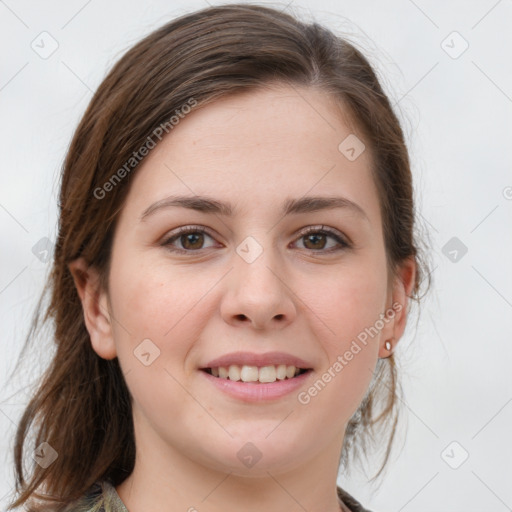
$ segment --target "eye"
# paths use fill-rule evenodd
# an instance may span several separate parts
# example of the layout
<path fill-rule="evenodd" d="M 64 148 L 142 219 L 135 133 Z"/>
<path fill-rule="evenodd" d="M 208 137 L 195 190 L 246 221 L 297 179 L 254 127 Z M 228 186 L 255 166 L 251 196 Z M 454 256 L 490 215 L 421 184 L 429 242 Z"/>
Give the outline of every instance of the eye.
<path fill-rule="evenodd" d="M 351 246 L 349 242 L 340 234 L 336 231 L 324 226 L 310 227 L 305 230 L 306 231 L 301 232 L 299 240 L 305 239 L 305 248 L 314 252 L 321 251 L 329 253 L 350 248 Z M 333 239 L 337 243 L 326 250 L 326 240 L 329 238 Z"/>
<path fill-rule="evenodd" d="M 184 253 L 197 251 L 203 249 L 204 238 L 205 234 L 208 238 L 212 238 L 202 226 L 187 226 L 182 228 L 181 228 L 173 235 L 165 240 L 162 245 L 167 247 L 171 252 Z M 182 244 L 183 249 L 173 247 L 175 240 Z"/>
<path fill-rule="evenodd" d="M 329 253 L 350 248 L 351 244 L 340 234 L 336 231 L 324 226 L 318 226 L 314 227 L 310 227 L 300 233 L 298 240 L 305 239 L 305 249 L 314 252 L 324 252 Z M 168 248 L 170 251 L 183 254 L 199 251 L 204 248 L 204 237 L 213 238 L 203 226 L 187 226 L 177 230 L 172 236 L 166 238 L 162 245 Z M 326 240 L 330 238 L 335 241 L 334 247 L 326 248 Z M 178 248 L 174 246 L 175 242 L 179 242 L 183 248 Z"/>

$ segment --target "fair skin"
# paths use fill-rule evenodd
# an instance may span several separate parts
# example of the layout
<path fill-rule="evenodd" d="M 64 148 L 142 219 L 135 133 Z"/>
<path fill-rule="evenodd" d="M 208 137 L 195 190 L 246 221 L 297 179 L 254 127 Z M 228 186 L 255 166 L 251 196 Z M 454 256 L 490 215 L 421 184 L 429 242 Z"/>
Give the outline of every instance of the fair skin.
<path fill-rule="evenodd" d="M 378 358 L 390 356 L 383 343 L 390 339 L 395 346 L 405 329 L 407 301 L 414 281 L 415 263 L 407 260 L 394 278 L 388 276 L 377 190 L 370 171 L 371 159 L 369 147 L 352 162 L 337 147 L 354 130 L 324 94 L 314 89 L 285 86 L 227 97 L 190 113 L 155 147 L 138 168 L 117 225 L 112 250 L 108 293 L 98 287 L 98 274 L 80 258 L 70 265 L 82 303 L 93 350 L 104 359 L 118 358 L 132 398 L 137 460 L 132 474 L 116 488 L 130 512 L 185 511 L 285 511 L 340 512 L 336 490 L 337 469 L 346 427 L 368 388 Z M 300 389 L 278 399 L 248 403 L 219 391 L 199 368 L 212 359 L 239 350 L 259 353 L 283 351 L 308 361 L 312 369 Z M 403 306 L 315 397 L 306 404 L 298 402 L 297 393 L 309 389 L 350 347 L 364 329 L 372 326 L 395 302 Z M 141 220 L 142 213 L 151 205 L 171 195 L 204 195 L 233 205 L 233 216 L 196 211 L 176 206 L 158 208 Z M 305 196 L 341 196 L 358 205 L 364 213 L 348 207 L 282 215 L 283 201 Z M 263 249 L 261 255 L 249 264 L 235 249 L 248 237 L 253 237 Z M 147 367 L 133 353 L 145 338 L 160 350 L 160 355 Z M 321 225 L 331 228 L 352 245 L 345 249 L 330 235 L 304 236 L 302 229 Z M 249 442 L 256 446 L 262 457 L 251 468 L 243 464 L 236 453 Z M 178 236 L 171 245 L 162 245 L 180 226 L 203 225 L 209 233 Z M 187 253 L 170 252 L 173 247 Z"/>

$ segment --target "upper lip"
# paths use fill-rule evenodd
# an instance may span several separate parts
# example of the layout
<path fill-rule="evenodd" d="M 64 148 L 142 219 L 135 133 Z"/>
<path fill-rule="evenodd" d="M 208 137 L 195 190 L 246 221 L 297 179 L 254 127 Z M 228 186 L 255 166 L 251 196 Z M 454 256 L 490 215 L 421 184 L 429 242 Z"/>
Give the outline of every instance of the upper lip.
<path fill-rule="evenodd" d="M 266 366 L 284 364 L 288 366 L 292 365 L 301 369 L 312 369 L 311 364 L 300 358 L 283 352 L 277 352 L 255 353 L 239 351 L 224 355 L 209 362 L 201 368 L 209 368 L 228 367 L 231 365 L 237 365 L 242 366 L 244 365 L 261 367 Z"/>

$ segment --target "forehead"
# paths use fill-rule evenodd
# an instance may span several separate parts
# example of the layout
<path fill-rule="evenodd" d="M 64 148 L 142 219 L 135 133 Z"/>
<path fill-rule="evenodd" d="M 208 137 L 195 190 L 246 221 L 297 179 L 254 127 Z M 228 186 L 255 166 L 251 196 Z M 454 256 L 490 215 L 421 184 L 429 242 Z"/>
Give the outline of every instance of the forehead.
<path fill-rule="evenodd" d="M 136 171 L 125 207 L 140 215 L 150 204 L 172 194 L 204 195 L 217 197 L 235 204 L 235 215 L 259 205 L 267 211 L 269 204 L 274 203 L 281 208 L 282 198 L 341 193 L 375 215 L 379 216 L 376 189 L 372 178 L 370 149 L 342 106 L 320 90 L 295 86 L 277 86 L 234 94 L 193 110 L 181 120 L 145 158 Z M 348 158 L 344 151 L 347 142 L 359 141 L 357 158 Z"/>

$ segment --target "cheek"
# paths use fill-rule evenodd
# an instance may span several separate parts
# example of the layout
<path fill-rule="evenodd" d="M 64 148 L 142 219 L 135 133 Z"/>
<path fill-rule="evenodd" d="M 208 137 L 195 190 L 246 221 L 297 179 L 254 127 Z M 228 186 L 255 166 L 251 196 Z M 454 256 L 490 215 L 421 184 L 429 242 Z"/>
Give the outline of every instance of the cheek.
<path fill-rule="evenodd" d="M 318 379 L 306 392 L 302 402 L 316 402 L 315 408 L 330 419 L 339 419 L 341 413 L 344 417 L 344 421 L 348 421 L 359 405 L 369 386 L 378 356 L 380 332 L 375 326 L 380 326 L 380 314 L 384 312 L 387 287 L 385 272 L 379 263 L 374 263 L 373 268 L 366 265 L 359 268 L 354 266 L 339 272 L 337 276 L 325 280 L 324 285 L 314 295 L 316 302 L 306 301 L 321 320 L 317 322 L 317 335 L 326 356 L 325 367 L 319 372 Z"/>
<path fill-rule="evenodd" d="M 352 339 L 356 338 L 360 333 L 374 325 L 384 311 L 387 291 L 387 281 L 385 267 L 381 261 L 372 261 L 374 262 L 355 265 L 348 265 L 337 272 L 326 277 L 315 293 L 309 292 L 309 298 L 306 302 L 314 301 L 311 309 L 320 316 L 324 323 L 325 337 L 330 352 L 342 350 L 345 346 L 349 346 Z M 308 297 L 305 289 L 303 296 Z"/>
<path fill-rule="evenodd" d="M 112 301 L 115 318 L 114 336 L 119 357 L 128 363 L 142 341 L 148 339 L 156 345 L 160 352 L 154 364 L 160 367 L 170 367 L 168 363 L 174 359 L 183 360 L 208 320 L 208 315 L 205 311 L 206 302 L 203 298 L 219 279 L 215 276 L 205 275 L 201 278 L 184 268 L 177 267 L 170 271 L 168 262 L 144 261 L 143 257 L 135 258 L 115 262 L 118 266 L 112 266 L 111 279 Z"/>
<path fill-rule="evenodd" d="M 204 326 L 200 322 L 208 320 L 200 300 L 214 284 L 206 282 L 178 269 L 171 273 L 168 265 L 156 264 L 135 258 L 114 262 L 117 266 L 112 265 L 111 278 L 111 293 L 115 319 L 114 326 L 114 339 L 120 364 L 128 386 L 137 406 L 142 409 L 146 417 L 162 416 L 162 421 L 169 420 L 173 413 L 162 412 L 162 403 L 171 411 L 180 411 L 188 398 L 180 383 L 185 382 L 183 363 Z"/>

